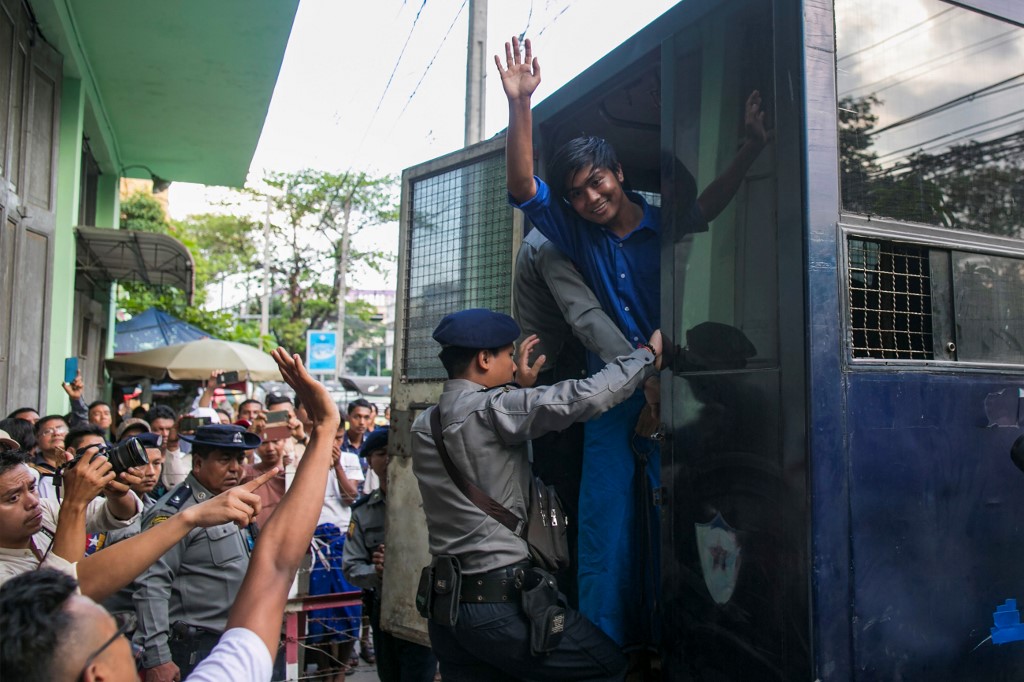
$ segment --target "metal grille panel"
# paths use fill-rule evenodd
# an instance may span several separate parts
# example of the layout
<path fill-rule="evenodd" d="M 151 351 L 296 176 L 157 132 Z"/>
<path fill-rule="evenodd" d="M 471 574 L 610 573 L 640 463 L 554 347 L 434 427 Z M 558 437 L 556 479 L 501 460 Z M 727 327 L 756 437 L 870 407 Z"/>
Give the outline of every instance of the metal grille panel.
<path fill-rule="evenodd" d="M 915 245 L 884 241 L 871 241 L 850 237 L 849 242 L 848 285 L 853 358 L 860 358 L 928 360 L 933 358 L 931 290 L 930 284 L 929 253 L 927 248 Z"/>
<path fill-rule="evenodd" d="M 408 239 L 408 276 L 405 284 L 406 312 L 403 330 L 404 348 L 402 374 L 405 381 L 434 381 L 446 379 L 446 374 L 437 356 L 440 349 L 430 334 L 444 315 L 466 308 L 485 308 L 508 313 L 511 306 L 513 211 L 506 201 L 504 152 L 475 160 L 468 165 L 412 181 L 409 194 L 411 205 Z"/>

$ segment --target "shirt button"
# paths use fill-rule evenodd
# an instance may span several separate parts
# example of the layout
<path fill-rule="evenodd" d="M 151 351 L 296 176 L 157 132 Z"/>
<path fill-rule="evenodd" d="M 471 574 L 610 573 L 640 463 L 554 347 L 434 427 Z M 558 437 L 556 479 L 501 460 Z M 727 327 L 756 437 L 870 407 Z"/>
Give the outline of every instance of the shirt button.
<path fill-rule="evenodd" d="M 624 309 L 624 311 L 629 312 L 630 308 L 627 306 L 625 306 Z"/>
<path fill-rule="evenodd" d="M 620 273 L 620 278 L 623 279 L 626 277 L 625 273 Z"/>
<path fill-rule="evenodd" d="M 623 247 L 623 245 L 620 241 L 620 243 L 618 243 L 618 247 L 621 248 Z"/>
<path fill-rule="evenodd" d="M 638 342 L 639 340 L 640 339 L 636 336 L 634 336 L 633 339 L 634 342 Z"/>

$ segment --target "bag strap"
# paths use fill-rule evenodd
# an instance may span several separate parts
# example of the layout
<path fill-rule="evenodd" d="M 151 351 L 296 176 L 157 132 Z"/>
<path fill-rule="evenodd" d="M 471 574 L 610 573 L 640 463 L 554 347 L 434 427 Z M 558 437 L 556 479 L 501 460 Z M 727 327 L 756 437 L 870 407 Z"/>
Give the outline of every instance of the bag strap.
<path fill-rule="evenodd" d="M 430 418 L 431 432 L 436 446 L 446 470 L 458 489 L 476 506 L 486 514 L 514 533 L 517 537 L 524 538 L 526 531 L 526 524 L 513 512 L 496 501 L 476 485 L 467 479 L 455 465 L 448 452 L 443 439 L 439 406 L 435 406 Z"/>

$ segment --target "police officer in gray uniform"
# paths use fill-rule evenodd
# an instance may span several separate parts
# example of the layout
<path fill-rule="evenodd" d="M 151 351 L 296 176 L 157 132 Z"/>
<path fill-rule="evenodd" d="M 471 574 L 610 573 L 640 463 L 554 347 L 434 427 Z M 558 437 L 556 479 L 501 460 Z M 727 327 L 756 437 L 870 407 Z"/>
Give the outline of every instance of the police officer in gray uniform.
<path fill-rule="evenodd" d="M 430 553 L 436 558 L 454 556 L 461 567 L 462 579 L 456 623 L 447 626 L 432 618 L 429 623 L 430 639 L 446 682 L 490 680 L 625 679 L 626 661 L 616 644 L 574 609 L 565 609 L 562 637 L 554 650 L 544 654 L 532 653 L 530 623 L 520 603 L 520 574 L 530 565 L 527 542 L 477 507 L 451 481 L 431 434 L 431 414 L 439 409 L 442 437 L 453 464 L 463 476 L 522 519 L 526 518 L 530 471 L 526 441 L 593 417 L 628 398 L 660 366 L 661 334 L 655 330 L 649 344 L 617 359 L 589 379 L 564 381 L 543 388 L 520 388 L 513 379 L 531 387 L 545 358 L 527 362 L 537 337 L 526 338 L 516 363 L 513 344 L 521 332 L 512 317 L 487 310 L 473 309 L 445 316 L 432 335 L 443 346 L 439 356 L 449 375 L 438 404 L 419 415 L 412 427 L 412 464 L 420 488 L 428 528 Z"/>
<path fill-rule="evenodd" d="M 182 679 L 212 650 L 226 624 L 229 610 L 240 587 L 247 569 L 255 531 L 251 525 L 246 530 L 230 523 L 205 529 L 196 528 L 138 578 L 134 601 L 138 622 L 135 641 L 144 647 L 143 666 L 146 670 L 146 682 L 169 682 L 177 676 Z M 143 530 L 159 524 L 180 510 L 201 502 L 239 484 L 242 480 L 244 452 L 260 446 L 260 438 L 237 425 L 202 425 L 193 436 L 180 436 L 192 444 L 193 468 L 188 477 L 168 493 L 143 516 Z"/>

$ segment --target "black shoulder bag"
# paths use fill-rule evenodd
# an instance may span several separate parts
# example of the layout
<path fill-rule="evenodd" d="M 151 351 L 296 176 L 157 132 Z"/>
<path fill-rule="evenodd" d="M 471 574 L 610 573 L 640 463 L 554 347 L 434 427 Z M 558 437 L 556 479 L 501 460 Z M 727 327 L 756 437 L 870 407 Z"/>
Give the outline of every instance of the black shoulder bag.
<path fill-rule="evenodd" d="M 430 419 L 432 436 L 447 472 L 460 491 L 478 508 L 527 542 L 533 562 L 538 567 L 550 572 L 556 572 L 568 566 L 569 560 L 567 533 L 567 520 L 555 489 L 535 477 L 531 477 L 531 484 L 528 517 L 525 523 L 513 512 L 496 501 L 476 485 L 465 478 L 452 461 L 443 441 L 439 408 L 435 406 Z"/>

